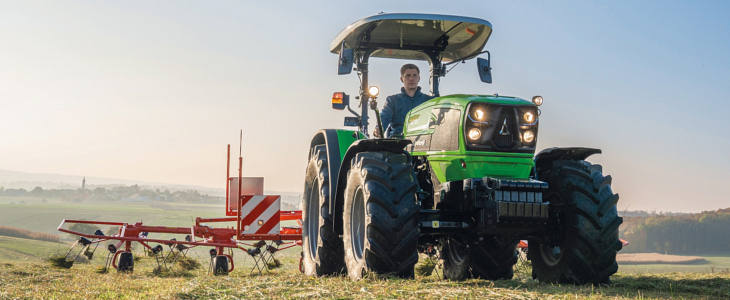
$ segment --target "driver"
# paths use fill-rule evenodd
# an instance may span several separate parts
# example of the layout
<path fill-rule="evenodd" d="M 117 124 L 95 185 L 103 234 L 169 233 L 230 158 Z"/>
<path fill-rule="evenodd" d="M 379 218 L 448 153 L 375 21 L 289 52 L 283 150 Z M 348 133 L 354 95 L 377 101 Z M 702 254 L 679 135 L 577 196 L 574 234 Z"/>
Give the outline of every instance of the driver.
<path fill-rule="evenodd" d="M 401 67 L 400 74 L 400 79 L 403 85 L 399 94 L 388 96 L 381 112 L 381 120 L 384 131 L 385 137 L 402 136 L 403 127 L 406 115 L 410 110 L 428 100 L 434 97 L 422 93 L 418 84 L 420 80 L 420 72 L 417 66 L 413 64 L 406 64 Z M 377 127 L 374 132 L 374 136 L 379 137 Z"/>

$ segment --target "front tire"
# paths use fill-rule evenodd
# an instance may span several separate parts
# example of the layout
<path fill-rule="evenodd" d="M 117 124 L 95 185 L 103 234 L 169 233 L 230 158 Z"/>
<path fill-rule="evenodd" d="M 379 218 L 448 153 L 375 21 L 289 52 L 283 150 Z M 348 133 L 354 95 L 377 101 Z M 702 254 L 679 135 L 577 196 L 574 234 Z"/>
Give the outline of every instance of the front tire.
<path fill-rule="evenodd" d="M 418 217 L 419 210 L 416 201 L 417 182 L 413 173 L 409 158 L 406 154 L 383 152 L 363 152 L 355 155 L 348 173 L 343 212 L 343 240 L 345 251 L 345 260 L 350 278 L 357 280 L 362 278 L 369 272 L 380 274 L 392 274 L 402 277 L 414 277 L 414 266 L 418 260 L 417 245 L 419 236 Z"/>
<path fill-rule="evenodd" d="M 303 254 L 302 263 L 304 274 L 311 276 L 334 275 L 343 272 L 345 266 L 343 255 L 342 241 L 334 230 L 334 225 L 329 214 L 329 187 L 330 181 L 326 145 L 318 145 L 313 148 L 306 172 L 304 192 L 302 200 L 302 240 Z"/>
<path fill-rule="evenodd" d="M 583 284 L 590 283 L 598 284 L 609 282 L 609 277 L 617 271 L 616 253 L 623 247 L 618 238 L 618 228 L 622 221 L 617 212 L 616 204 L 619 197 L 611 191 L 611 177 L 602 175 L 602 167 L 580 160 L 557 160 L 552 163 L 549 169 L 537 170 L 539 179 L 548 182 L 549 189 L 545 199 L 551 203 L 551 213 L 558 212 L 554 228 L 554 237 L 530 242 L 528 252 L 533 266 L 533 277 L 543 282 Z"/>

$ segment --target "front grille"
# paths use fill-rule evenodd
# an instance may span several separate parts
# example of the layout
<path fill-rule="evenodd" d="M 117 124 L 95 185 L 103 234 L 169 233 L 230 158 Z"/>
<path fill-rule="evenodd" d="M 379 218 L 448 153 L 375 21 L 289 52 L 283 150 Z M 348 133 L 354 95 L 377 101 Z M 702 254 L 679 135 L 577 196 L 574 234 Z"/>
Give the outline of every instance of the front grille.
<path fill-rule="evenodd" d="M 523 111 L 532 108 L 525 106 L 514 106 L 479 103 L 471 103 L 467 110 L 464 125 L 464 138 L 466 150 L 505 152 L 531 153 L 535 151 L 535 143 L 527 144 L 522 143 L 520 136 L 524 130 L 528 129 L 532 131 L 536 139 L 537 133 L 537 128 L 536 124 L 527 126 L 526 128 L 521 127 L 520 120 Z M 487 114 L 487 122 L 476 122 L 470 114 L 476 109 L 483 109 Z M 466 136 L 469 128 L 478 128 L 482 133 L 481 137 L 477 140 L 471 140 Z"/>
<path fill-rule="evenodd" d="M 493 134 L 493 140 L 497 148 L 504 149 L 509 149 L 515 146 L 517 130 L 516 125 L 513 109 L 503 109 L 500 115 L 499 120 L 501 120 L 494 125 L 496 125 L 495 130 Z"/>

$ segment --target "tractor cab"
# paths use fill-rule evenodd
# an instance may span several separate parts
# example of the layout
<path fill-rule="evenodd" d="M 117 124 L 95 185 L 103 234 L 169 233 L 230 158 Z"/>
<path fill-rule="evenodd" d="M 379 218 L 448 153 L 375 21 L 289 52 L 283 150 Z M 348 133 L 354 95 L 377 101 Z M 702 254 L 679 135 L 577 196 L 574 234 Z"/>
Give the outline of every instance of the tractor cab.
<path fill-rule="evenodd" d="M 345 119 L 345 126 L 357 126 L 366 136 L 368 132 L 368 101 L 377 97 L 377 87 L 368 87 L 368 62 L 370 57 L 375 57 L 427 61 L 430 66 L 429 78 L 432 96 L 439 97 L 439 78 L 445 76 L 447 66 L 486 54 L 486 58 L 478 58 L 478 71 L 482 81 L 491 83 L 491 69 L 489 65 L 489 51 L 482 51 L 492 32 L 492 26 L 488 21 L 476 18 L 458 16 L 427 14 L 379 14 L 358 21 L 348 26 L 336 36 L 330 46 L 330 51 L 339 55 L 338 64 L 338 75 L 350 74 L 354 68 L 361 80 L 359 95 L 361 112 L 357 113 L 349 107 L 349 96 L 338 91 L 333 98 L 333 108 L 338 109 L 347 108 L 354 116 Z"/>

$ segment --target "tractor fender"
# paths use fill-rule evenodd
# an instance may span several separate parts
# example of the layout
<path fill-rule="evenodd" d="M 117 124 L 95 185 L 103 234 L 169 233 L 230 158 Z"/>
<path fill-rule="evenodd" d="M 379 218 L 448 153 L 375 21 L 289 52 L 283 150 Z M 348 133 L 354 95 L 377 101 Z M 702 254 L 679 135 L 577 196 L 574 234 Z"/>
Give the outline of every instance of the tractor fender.
<path fill-rule="evenodd" d="M 329 180 L 329 195 L 335 195 L 337 188 L 337 180 L 345 150 L 354 142 L 365 137 L 362 133 L 356 131 L 337 129 L 322 129 L 315 133 L 311 140 L 309 149 L 308 158 L 312 157 L 315 147 L 319 145 L 325 145 L 327 154 Z M 329 197 L 330 204 L 328 203 L 329 210 L 321 213 L 334 213 L 333 200 L 334 197 Z"/>
<path fill-rule="evenodd" d="M 550 168 L 553 161 L 560 160 L 583 160 L 592 155 L 602 153 L 601 149 L 580 147 L 554 147 L 552 148 L 548 148 L 541 151 L 535 156 L 535 165 L 536 169 Z"/>
<path fill-rule="evenodd" d="M 340 167 L 337 173 L 337 181 L 332 180 L 329 182 L 336 182 L 332 188 L 336 192 L 334 197 L 330 197 L 331 201 L 335 201 L 330 206 L 331 213 L 334 213 L 334 227 L 336 232 L 342 233 L 343 223 L 343 217 L 344 193 L 347 183 L 347 174 L 351 166 L 351 161 L 357 153 L 372 151 L 384 151 L 396 153 L 403 153 L 410 155 L 404 148 L 412 142 L 406 139 L 362 139 L 356 141 L 349 146 L 344 156 Z M 331 179 L 335 178 L 331 174 Z"/>
<path fill-rule="evenodd" d="M 327 156 L 329 180 L 330 183 L 335 183 L 329 185 L 329 195 L 333 195 L 336 190 L 336 180 L 340 167 L 341 161 L 341 154 L 340 145 L 336 129 L 324 129 L 318 131 L 313 137 L 311 141 L 308 155 L 308 159 L 312 157 L 315 146 L 321 145 L 325 145 L 327 152 Z M 332 205 L 328 205 L 331 214 L 332 209 Z M 331 202 L 332 197 L 329 198 Z"/>

